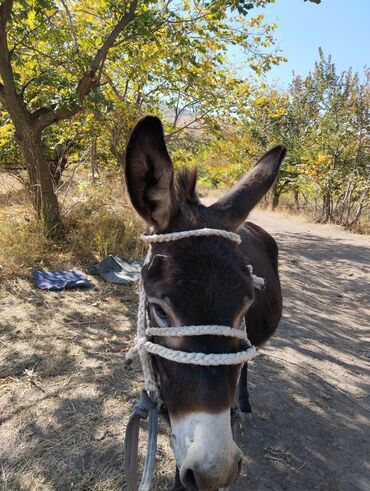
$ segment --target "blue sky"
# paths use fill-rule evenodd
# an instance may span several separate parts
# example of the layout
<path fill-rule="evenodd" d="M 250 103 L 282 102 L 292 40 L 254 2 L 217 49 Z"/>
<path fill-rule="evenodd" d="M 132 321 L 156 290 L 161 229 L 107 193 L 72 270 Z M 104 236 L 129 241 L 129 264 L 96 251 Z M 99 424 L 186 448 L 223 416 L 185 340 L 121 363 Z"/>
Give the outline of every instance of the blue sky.
<path fill-rule="evenodd" d="M 285 86 L 291 81 L 293 69 L 296 74 L 305 76 L 313 66 L 318 57 L 318 47 L 322 47 L 326 55 L 331 54 L 339 72 L 351 67 L 362 75 L 364 66 L 370 67 L 370 0 L 322 0 L 319 5 L 301 0 L 276 0 L 276 4 L 271 4 L 263 9 L 254 9 L 252 15 L 260 12 L 264 14 L 267 22 L 277 22 L 278 28 L 274 33 L 278 45 L 282 50 L 284 55 L 288 58 L 288 62 L 272 68 L 267 77 L 268 81 L 276 80 L 278 85 Z"/>

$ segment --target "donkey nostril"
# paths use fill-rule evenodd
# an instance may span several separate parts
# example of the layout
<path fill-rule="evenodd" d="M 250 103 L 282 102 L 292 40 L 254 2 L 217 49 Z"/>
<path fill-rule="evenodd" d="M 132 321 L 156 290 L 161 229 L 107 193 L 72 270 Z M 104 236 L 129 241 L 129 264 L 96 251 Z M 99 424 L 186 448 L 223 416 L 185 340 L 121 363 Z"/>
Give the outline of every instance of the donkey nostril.
<path fill-rule="evenodd" d="M 237 473 L 235 480 L 239 477 L 241 470 L 243 460 L 242 457 L 241 457 L 238 462 L 238 466 Z"/>
<path fill-rule="evenodd" d="M 193 470 L 191 469 L 187 469 L 182 475 L 181 479 L 184 486 L 190 491 L 198 491 L 198 487 Z"/>

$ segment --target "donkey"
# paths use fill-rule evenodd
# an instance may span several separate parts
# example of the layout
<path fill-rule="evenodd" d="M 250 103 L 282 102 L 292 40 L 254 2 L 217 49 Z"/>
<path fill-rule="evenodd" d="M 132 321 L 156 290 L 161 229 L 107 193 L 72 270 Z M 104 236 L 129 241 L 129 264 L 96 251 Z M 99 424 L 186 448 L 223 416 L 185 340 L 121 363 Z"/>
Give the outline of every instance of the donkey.
<path fill-rule="evenodd" d="M 285 147 L 278 146 L 267 152 L 251 171 L 222 198 L 210 206 L 201 204 L 196 191 L 197 171 L 181 172 L 175 181 L 173 165 L 166 147 L 162 125 L 158 117 L 148 116 L 139 121 L 131 133 L 126 152 L 125 174 L 128 192 L 133 206 L 152 232 L 158 234 L 209 228 L 231 231 L 240 234 L 242 241 L 239 246 L 221 237 L 192 237 L 185 240 L 153 244 L 151 264 L 145 264 L 142 272 L 143 286 L 148 299 L 148 315 L 151 326 L 174 327 L 188 325 L 223 325 L 239 328 L 245 323 L 249 340 L 258 348 L 276 331 L 281 316 L 282 302 L 278 270 L 278 250 L 275 240 L 261 228 L 245 220 L 249 213 L 273 184 L 286 151 Z M 247 385 L 247 365 L 206 367 L 185 365 L 153 355 L 152 360 L 160 388 L 160 395 L 167 409 L 172 431 L 172 446 L 177 464 L 175 490 L 212 491 L 231 485 L 240 473 L 242 453 L 233 439 L 230 416 L 237 392 L 241 411 L 251 413 Z M 153 341 L 172 349 L 191 352 L 214 353 L 233 353 L 239 351 L 241 341 L 235 338 L 202 335 L 183 337 L 154 337 Z M 254 290 L 250 268 L 246 264 L 252 265 L 254 272 L 265 279 L 264 291 Z"/>

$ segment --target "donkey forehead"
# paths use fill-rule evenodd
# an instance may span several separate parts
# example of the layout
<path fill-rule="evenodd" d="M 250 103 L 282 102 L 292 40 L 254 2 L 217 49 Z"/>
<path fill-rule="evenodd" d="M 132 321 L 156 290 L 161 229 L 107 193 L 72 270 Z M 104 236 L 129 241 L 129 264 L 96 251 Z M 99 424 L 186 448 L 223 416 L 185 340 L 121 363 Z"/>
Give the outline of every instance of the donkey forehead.
<path fill-rule="evenodd" d="M 243 259 L 235 244 L 221 238 L 212 237 L 208 238 L 186 239 L 167 244 L 157 244 L 153 246 L 151 259 L 143 271 L 145 288 L 149 296 L 169 300 L 179 315 L 186 315 L 187 320 L 192 315 L 200 317 L 204 320 L 210 315 L 214 316 L 218 314 L 224 318 L 232 318 L 245 303 L 253 297 L 253 289 L 250 275 Z"/>

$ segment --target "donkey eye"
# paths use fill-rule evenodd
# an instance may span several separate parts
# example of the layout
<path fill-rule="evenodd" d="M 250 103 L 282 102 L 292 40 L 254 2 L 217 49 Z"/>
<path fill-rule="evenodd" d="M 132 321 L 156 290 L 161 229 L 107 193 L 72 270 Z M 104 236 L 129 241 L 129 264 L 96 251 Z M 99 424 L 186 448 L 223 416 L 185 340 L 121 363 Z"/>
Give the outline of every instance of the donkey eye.
<path fill-rule="evenodd" d="M 163 308 L 158 304 L 152 304 L 152 306 L 156 315 L 161 319 L 166 320 L 167 320 L 167 315 Z"/>

